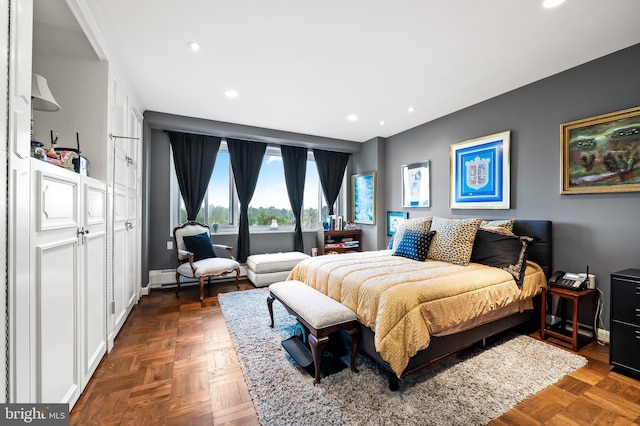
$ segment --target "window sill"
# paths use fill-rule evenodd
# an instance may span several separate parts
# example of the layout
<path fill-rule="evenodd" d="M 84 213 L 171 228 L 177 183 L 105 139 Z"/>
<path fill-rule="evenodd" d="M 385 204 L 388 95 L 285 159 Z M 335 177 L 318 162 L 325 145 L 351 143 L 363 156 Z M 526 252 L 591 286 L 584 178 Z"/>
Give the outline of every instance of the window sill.
<path fill-rule="evenodd" d="M 294 229 L 279 229 L 275 230 L 265 229 L 250 229 L 250 234 L 294 234 Z M 239 229 L 235 228 L 231 230 L 220 230 L 216 233 L 212 232 L 210 234 L 211 236 L 220 235 L 237 235 Z M 315 234 L 318 230 L 302 230 L 302 234 L 309 233 Z"/>

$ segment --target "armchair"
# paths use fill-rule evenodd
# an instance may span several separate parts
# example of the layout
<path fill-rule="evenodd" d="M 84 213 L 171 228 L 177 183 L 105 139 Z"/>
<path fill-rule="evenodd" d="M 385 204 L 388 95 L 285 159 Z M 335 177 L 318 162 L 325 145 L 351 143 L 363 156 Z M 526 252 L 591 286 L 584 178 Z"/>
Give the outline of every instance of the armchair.
<path fill-rule="evenodd" d="M 235 284 L 239 288 L 238 282 L 240 270 L 239 264 L 232 255 L 232 247 L 224 245 L 212 244 L 210 238 L 210 228 L 193 220 L 173 229 L 178 265 L 176 269 L 176 278 L 177 288 L 176 293 L 180 292 L 180 277 L 197 278 L 199 282 L 200 296 L 200 301 L 203 300 L 204 280 L 206 277 L 209 285 L 212 277 L 218 277 L 227 275 L 235 271 Z M 222 250 L 226 250 L 228 257 L 216 257 L 215 248 Z"/>

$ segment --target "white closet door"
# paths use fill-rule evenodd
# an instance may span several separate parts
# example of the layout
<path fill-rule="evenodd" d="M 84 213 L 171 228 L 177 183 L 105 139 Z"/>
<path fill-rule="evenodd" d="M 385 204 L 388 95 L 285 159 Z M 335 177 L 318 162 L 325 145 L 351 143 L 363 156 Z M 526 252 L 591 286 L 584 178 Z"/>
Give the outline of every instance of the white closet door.
<path fill-rule="evenodd" d="M 114 120 L 112 127 L 114 136 L 111 141 L 113 145 L 112 208 L 112 245 L 110 249 L 112 266 L 111 281 L 111 312 L 109 325 L 108 348 L 112 347 L 114 339 L 124 323 L 137 299 L 139 288 L 136 284 L 134 271 L 139 260 L 139 255 L 137 251 L 131 249 L 132 245 L 131 238 L 135 235 L 136 221 L 135 210 L 136 200 L 132 200 L 129 184 L 131 173 L 131 168 L 135 166 L 135 160 L 130 154 L 132 142 L 130 133 L 129 116 L 130 109 L 127 95 L 114 76 L 112 82 L 112 116 Z M 133 194 L 137 197 L 137 188 Z"/>

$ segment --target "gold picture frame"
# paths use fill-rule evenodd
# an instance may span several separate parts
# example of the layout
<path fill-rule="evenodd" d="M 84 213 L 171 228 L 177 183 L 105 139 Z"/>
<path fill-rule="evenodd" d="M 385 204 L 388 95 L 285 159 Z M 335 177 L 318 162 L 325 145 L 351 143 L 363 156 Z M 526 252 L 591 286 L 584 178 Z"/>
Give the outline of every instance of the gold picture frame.
<path fill-rule="evenodd" d="M 640 192 L 640 107 L 628 109 L 565 123 L 560 126 L 561 174 L 561 194 L 567 194 L 624 192 Z"/>

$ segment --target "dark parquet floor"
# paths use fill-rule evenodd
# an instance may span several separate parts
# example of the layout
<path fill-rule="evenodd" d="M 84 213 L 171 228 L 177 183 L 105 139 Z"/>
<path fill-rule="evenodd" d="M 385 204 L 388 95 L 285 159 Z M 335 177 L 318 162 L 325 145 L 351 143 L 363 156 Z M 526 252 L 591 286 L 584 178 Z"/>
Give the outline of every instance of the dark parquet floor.
<path fill-rule="evenodd" d="M 217 298 L 219 292 L 237 291 L 235 285 L 229 282 L 216 284 L 205 290 L 205 300 L 199 303 L 198 287 L 183 287 L 178 298 L 173 290 L 153 290 L 136 305 L 116 340 L 113 350 L 106 355 L 71 413 L 71 425 L 259 425 Z M 613 371 L 608 363 L 608 347 L 592 343 L 580 349 L 580 353 L 589 359 L 588 365 L 562 379 L 556 384 L 527 399 L 495 421 L 491 425 L 640 425 L 640 382 Z M 241 290 L 254 288 L 248 281 L 241 281 Z"/>

